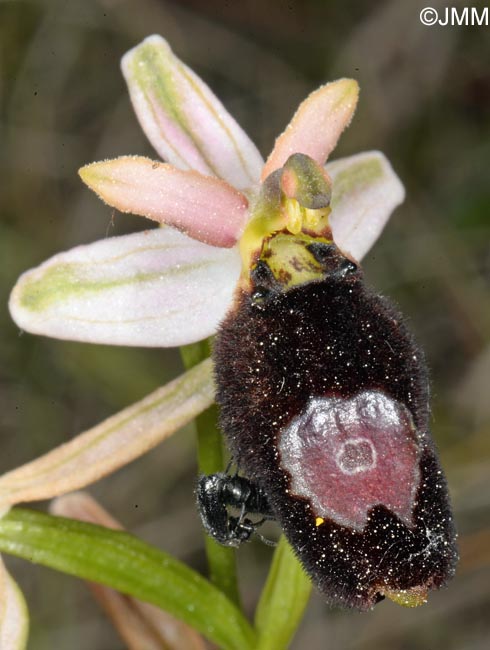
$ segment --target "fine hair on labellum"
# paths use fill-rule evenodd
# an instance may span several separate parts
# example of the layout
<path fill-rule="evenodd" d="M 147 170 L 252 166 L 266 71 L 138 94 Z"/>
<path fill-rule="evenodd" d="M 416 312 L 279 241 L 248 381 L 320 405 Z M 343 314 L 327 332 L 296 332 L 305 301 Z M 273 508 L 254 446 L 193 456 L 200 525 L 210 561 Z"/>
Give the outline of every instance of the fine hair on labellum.
<path fill-rule="evenodd" d="M 238 291 L 235 304 L 219 330 L 214 347 L 218 403 L 221 408 L 221 426 L 240 471 L 266 494 L 273 513 L 306 570 L 331 603 L 368 610 L 386 595 L 423 599 L 429 589 L 441 587 L 453 574 L 457 557 L 455 534 L 446 483 L 429 430 L 429 400 L 428 377 L 423 354 L 414 341 L 396 307 L 365 285 L 362 272 L 333 245 L 320 247 L 317 256 L 326 270 L 320 279 L 284 289 L 260 262 L 252 276 L 252 288 Z"/>

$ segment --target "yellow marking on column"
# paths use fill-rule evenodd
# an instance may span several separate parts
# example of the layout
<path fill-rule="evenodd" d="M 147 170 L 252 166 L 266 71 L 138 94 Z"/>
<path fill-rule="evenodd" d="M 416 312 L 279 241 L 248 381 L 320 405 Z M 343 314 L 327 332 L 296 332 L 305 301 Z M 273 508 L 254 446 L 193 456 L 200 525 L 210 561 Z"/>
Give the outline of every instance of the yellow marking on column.
<path fill-rule="evenodd" d="M 311 242 L 318 241 L 326 241 L 331 242 L 331 232 L 329 228 L 329 216 L 332 208 L 328 207 L 314 210 L 305 208 L 299 204 L 297 200 L 283 198 L 280 204 L 268 204 L 267 201 L 259 202 L 240 239 L 239 245 L 242 261 L 242 273 L 247 276 L 268 242 L 281 232 L 301 238 L 302 231 L 308 232 L 304 239 L 308 238 Z"/>
<path fill-rule="evenodd" d="M 322 524 L 324 523 L 324 518 L 320 517 L 316 517 L 315 522 L 316 527 L 318 527 Z"/>

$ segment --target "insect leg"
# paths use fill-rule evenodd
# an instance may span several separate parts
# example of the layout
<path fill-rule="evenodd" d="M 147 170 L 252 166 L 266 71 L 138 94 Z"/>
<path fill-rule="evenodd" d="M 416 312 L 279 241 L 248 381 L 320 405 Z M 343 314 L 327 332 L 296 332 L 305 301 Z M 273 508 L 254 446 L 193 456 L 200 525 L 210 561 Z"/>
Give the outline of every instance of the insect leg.
<path fill-rule="evenodd" d="M 197 504 L 203 525 L 207 533 L 219 543 L 228 546 L 239 546 L 243 541 L 247 541 L 256 530 L 265 520 L 274 518 L 273 514 L 265 494 L 259 487 L 244 477 L 236 475 L 232 476 L 224 473 L 219 473 L 208 476 L 201 476 L 198 482 L 197 491 Z M 262 515 L 263 519 L 255 523 L 245 516 L 249 512 Z M 233 507 L 241 510 L 238 517 L 229 514 L 228 507 Z"/>

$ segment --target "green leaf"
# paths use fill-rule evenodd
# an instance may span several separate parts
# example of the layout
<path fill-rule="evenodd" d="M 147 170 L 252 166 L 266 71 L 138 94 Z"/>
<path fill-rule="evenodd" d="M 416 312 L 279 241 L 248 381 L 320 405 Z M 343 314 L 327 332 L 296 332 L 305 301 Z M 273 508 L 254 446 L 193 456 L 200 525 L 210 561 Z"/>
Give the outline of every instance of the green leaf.
<path fill-rule="evenodd" d="M 74 438 L 36 459 L 7 473 L 0 477 L 0 510 L 16 503 L 52 498 L 81 488 L 100 479 L 145 453 L 178 430 L 214 402 L 214 386 L 211 361 L 207 360 L 142 399 Z"/>
<path fill-rule="evenodd" d="M 270 571 L 257 608 L 255 622 L 259 637 L 256 650 L 281 650 L 287 648 L 301 620 L 311 592 L 311 583 L 284 536 L 282 536 L 276 549 Z"/>
<path fill-rule="evenodd" d="M 127 533 L 73 520 L 22 509 L 14 509 L 0 521 L 0 550 L 81 578 L 106 585 L 118 591 L 156 605 L 195 628 L 212 642 L 227 650 L 248 650 L 256 647 L 254 632 L 244 617 L 225 595 L 204 578 L 174 558 Z"/>

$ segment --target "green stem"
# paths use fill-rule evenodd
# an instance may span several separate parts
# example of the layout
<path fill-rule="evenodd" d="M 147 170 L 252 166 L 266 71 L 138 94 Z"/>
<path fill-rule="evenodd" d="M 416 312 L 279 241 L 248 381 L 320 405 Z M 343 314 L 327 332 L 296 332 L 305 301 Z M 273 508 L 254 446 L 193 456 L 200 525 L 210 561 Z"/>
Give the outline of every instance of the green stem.
<path fill-rule="evenodd" d="M 217 409 L 215 405 L 196 417 L 197 447 L 198 468 L 200 474 L 211 474 L 222 471 L 224 467 L 224 460 L 222 438 L 217 425 Z M 230 600 L 239 606 L 240 600 L 236 571 L 236 555 L 234 549 L 222 546 L 206 535 L 205 540 L 205 547 L 211 581 L 226 594 Z M 189 369 L 206 358 L 210 356 L 210 342 L 207 340 L 180 348 L 185 368 Z"/>
<path fill-rule="evenodd" d="M 255 623 L 259 637 L 256 650 L 286 650 L 300 623 L 311 593 L 311 582 L 302 567 L 284 536 L 281 537 L 275 552 L 267 580 L 263 590 L 256 610 Z"/>

